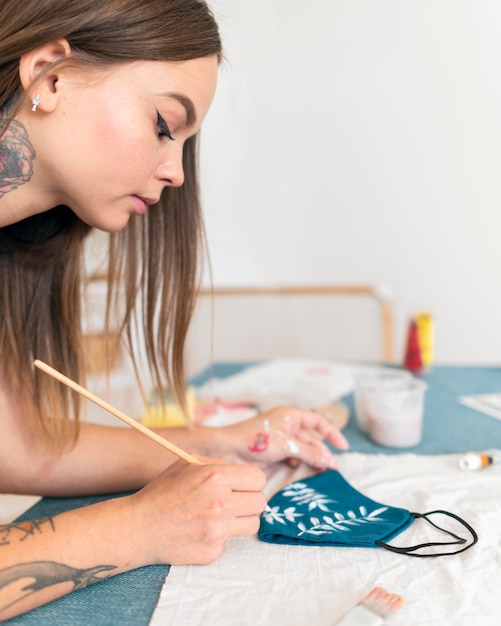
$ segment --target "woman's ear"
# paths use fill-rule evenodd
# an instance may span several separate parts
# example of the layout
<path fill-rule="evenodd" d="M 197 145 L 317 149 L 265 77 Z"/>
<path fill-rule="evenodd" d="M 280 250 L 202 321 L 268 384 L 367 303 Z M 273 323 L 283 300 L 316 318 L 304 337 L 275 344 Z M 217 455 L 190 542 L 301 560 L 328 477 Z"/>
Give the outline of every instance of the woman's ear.
<path fill-rule="evenodd" d="M 19 67 L 20 82 L 31 99 L 35 98 L 39 99 L 38 110 L 48 112 L 52 111 L 55 107 L 60 94 L 58 89 L 59 71 L 57 68 L 43 77 L 33 88 L 32 83 L 54 62 L 70 55 L 71 51 L 69 44 L 66 39 L 59 39 L 25 54 L 20 58 Z"/>

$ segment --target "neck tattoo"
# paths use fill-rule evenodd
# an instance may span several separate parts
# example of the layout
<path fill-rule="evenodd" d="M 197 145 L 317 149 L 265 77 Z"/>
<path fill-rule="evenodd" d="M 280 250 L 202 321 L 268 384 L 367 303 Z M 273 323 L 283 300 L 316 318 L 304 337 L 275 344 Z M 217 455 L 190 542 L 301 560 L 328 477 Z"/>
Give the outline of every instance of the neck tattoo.
<path fill-rule="evenodd" d="M 33 162 L 36 157 L 35 151 L 29 139 L 26 127 L 18 121 L 13 119 L 0 139 L 0 198 L 4 195 L 29 181 L 33 173 Z M 0 124 L 5 121 L 6 116 L 0 114 Z"/>

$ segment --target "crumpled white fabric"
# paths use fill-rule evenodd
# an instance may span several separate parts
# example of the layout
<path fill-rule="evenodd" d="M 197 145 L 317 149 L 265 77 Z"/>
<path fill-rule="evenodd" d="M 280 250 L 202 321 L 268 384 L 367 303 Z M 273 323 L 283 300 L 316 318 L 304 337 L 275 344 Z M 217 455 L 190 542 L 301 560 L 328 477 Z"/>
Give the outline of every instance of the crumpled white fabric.
<path fill-rule="evenodd" d="M 382 371 L 383 367 L 365 366 L 326 360 L 317 360 L 298 358 L 277 358 L 249 367 L 242 371 L 223 379 L 212 379 L 197 389 L 197 397 L 204 399 L 218 397 L 230 401 L 245 401 L 252 402 L 264 409 L 283 404 L 287 404 L 305 408 L 311 408 L 336 401 L 354 390 L 355 381 L 353 377 L 362 372 Z"/>
<path fill-rule="evenodd" d="M 478 533 L 479 543 L 461 554 L 434 558 L 416 558 L 396 554 L 381 548 L 342 548 L 274 545 L 260 542 L 256 537 L 231 538 L 224 554 L 214 563 L 204 566 L 176 566 L 171 568 L 149 626 L 163 626 L 169 624 L 196 626 L 272 626 L 282 624 L 290 626 L 332 626 L 375 585 L 406 597 L 402 608 L 384 623 L 411 626 L 499 626 L 501 616 L 501 464 L 493 465 L 484 470 L 469 472 L 458 469 L 459 454 L 428 456 L 408 454 L 386 456 L 346 453 L 339 456 L 340 471 L 355 488 L 377 501 L 422 513 L 437 509 L 446 509 L 465 519 Z M 303 478 L 312 472 L 303 466 L 294 470 L 278 464 L 270 472 L 267 493 L 269 497 L 289 482 Z M 391 543 L 410 546 L 430 539 L 445 540 L 424 522 L 417 520 Z M 441 517 L 435 520 L 445 526 L 448 518 Z"/>

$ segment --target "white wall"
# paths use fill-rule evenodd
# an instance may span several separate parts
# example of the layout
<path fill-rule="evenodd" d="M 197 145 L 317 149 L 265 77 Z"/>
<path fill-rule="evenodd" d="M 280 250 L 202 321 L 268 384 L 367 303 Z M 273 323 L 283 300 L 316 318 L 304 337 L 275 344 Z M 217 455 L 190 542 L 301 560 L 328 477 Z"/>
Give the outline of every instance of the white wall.
<path fill-rule="evenodd" d="M 227 59 L 221 68 L 218 92 L 202 132 L 202 187 L 214 281 L 218 285 L 373 282 L 390 286 L 395 299 L 397 358 L 402 354 L 408 316 L 421 309 L 432 311 L 437 325 L 436 358 L 440 363 L 498 363 L 501 358 L 501 122 L 501 2 L 493 0 L 210 0 L 222 31 Z"/>

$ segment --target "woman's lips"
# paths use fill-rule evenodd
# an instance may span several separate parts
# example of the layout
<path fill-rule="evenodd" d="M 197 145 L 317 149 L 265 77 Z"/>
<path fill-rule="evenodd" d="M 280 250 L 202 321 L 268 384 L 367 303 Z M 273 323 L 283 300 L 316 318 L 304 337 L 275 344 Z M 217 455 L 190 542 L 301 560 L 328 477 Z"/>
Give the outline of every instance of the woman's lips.
<path fill-rule="evenodd" d="M 155 204 L 158 202 L 158 199 L 137 196 L 133 194 L 132 199 L 134 206 L 136 215 L 141 215 L 145 213 L 147 206 Z"/>

